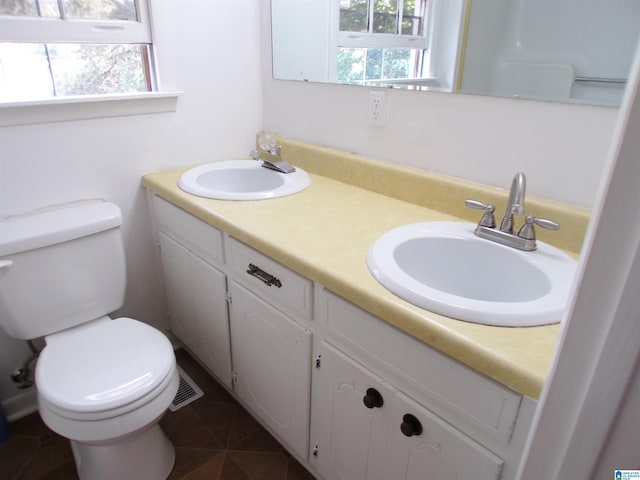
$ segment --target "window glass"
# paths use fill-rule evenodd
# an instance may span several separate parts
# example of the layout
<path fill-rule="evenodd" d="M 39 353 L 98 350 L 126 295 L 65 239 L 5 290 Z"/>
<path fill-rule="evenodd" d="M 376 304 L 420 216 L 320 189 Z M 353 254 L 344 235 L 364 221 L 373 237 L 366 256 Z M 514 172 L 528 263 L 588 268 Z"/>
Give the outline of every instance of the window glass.
<path fill-rule="evenodd" d="M 367 32 L 369 27 L 368 18 L 368 10 L 369 0 L 340 0 L 340 31 L 361 32 Z"/>
<path fill-rule="evenodd" d="M 37 1 L 35 0 L 0 0 L 0 14 L 9 15 L 34 16 L 39 16 Z"/>
<path fill-rule="evenodd" d="M 398 0 L 379 0 L 374 3 L 373 33 L 396 34 L 398 33 Z"/>
<path fill-rule="evenodd" d="M 48 46 L 54 87 L 57 95 L 84 95 L 141 92 L 149 90 L 145 74 L 146 46 L 134 45 L 94 45 L 54 44 Z"/>
<path fill-rule="evenodd" d="M 427 0 L 340 0 L 340 31 L 349 32 L 366 32 L 384 34 L 397 34 L 415 36 L 421 36 L 425 34 L 425 21 Z M 373 24 L 369 25 L 369 10 L 373 8 Z M 401 8 L 402 10 L 402 22 L 398 22 Z"/>
<path fill-rule="evenodd" d="M 61 16 L 57 0 L 37 0 L 39 13 L 40 17 L 56 18 L 60 18 Z"/>
<path fill-rule="evenodd" d="M 148 47 L 144 45 L 15 44 L 9 43 L 0 43 L 0 101 L 20 101 L 46 98 L 53 96 L 88 95 L 142 92 L 151 90 L 149 82 L 148 67 Z"/>
<path fill-rule="evenodd" d="M 137 17 L 135 0 L 62 0 L 63 11 L 60 12 L 58 0 L 0 0 L 0 14 L 20 16 L 39 17 L 50 17 L 76 19 L 113 19 L 137 21 Z"/>
<path fill-rule="evenodd" d="M 91 19 L 115 19 L 137 21 L 136 8 L 134 0 L 65 0 L 64 3 L 66 18 Z"/>
<path fill-rule="evenodd" d="M 411 35 L 420 36 L 425 34 L 425 30 L 424 23 L 426 11 L 426 0 L 404 0 L 404 5 L 401 30 L 403 35 Z"/>
<path fill-rule="evenodd" d="M 46 98 L 54 95 L 53 84 L 51 80 L 47 55 L 45 45 L 39 44 L 12 44 L 0 43 L 0 102 L 29 100 L 35 98 Z"/>
<path fill-rule="evenodd" d="M 338 83 L 351 83 L 376 85 L 380 86 L 385 84 L 379 81 L 385 79 L 401 79 L 415 76 L 422 56 L 422 51 L 418 49 L 384 48 L 338 48 Z"/>

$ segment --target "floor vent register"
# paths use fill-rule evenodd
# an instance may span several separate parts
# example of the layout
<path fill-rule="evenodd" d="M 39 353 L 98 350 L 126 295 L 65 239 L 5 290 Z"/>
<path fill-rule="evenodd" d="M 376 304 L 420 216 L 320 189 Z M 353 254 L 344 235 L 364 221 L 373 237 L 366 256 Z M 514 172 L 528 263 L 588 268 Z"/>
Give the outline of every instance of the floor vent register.
<path fill-rule="evenodd" d="M 196 400 L 203 396 L 203 392 L 193 380 L 179 367 L 177 367 L 179 375 L 179 387 L 176 395 L 169 408 L 170 411 L 174 412 Z"/>

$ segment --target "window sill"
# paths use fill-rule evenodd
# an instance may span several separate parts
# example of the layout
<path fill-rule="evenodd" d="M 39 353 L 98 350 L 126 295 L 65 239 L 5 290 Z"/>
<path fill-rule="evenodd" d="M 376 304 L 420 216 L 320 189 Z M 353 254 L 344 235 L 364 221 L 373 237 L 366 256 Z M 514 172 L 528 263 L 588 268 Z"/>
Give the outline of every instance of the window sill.
<path fill-rule="evenodd" d="M 178 97 L 182 95 L 182 92 L 150 92 L 146 93 L 68 97 L 61 97 L 38 101 L 0 103 L 0 127 L 81 120 L 171 112 L 176 110 Z"/>

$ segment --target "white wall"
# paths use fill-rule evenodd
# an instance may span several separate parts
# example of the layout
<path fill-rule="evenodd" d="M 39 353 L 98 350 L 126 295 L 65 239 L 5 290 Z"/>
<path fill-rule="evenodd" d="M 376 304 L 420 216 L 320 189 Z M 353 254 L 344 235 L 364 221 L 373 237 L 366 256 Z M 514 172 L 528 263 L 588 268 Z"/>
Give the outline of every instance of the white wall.
<path fill-rule="evenodd" d="M 255 132 L 261 129 L 261 110 L 258 0 L 159 0 L 167 10 L 157 32 L 158 44 L 166 49 L 160 52 L 161 67 L 169 73 L 175 72 L 175 86 L 185 94 L 179 98 L 176 112 L 159 114 L 0 128 L 0 217 L 28 211 L 42 206 L 84 198 L 103 198 L 121 205 L 124 218 L 123 230 L 128 260 L 128 285 L 125 304 L 120 313 L 165 329 L 163 290 L 153 248 L 147 206 L 140 179 L 144 173 L 228 158 L 245 158 L 255 142 Z M 24 343 L 8 338 L 0 331 L 0 399 L 6 401 L 20 393 L 9 380 L 9 372 L 18 365 L 27 351 Z"/>
<path fill-rule="evenodd" d="M 515 172 L 522 169 L 528 176 L 528 190 L 532 194 L 585 206 L 592 205 L 618 108 L 585 106 L 444 93 L 387 90 L 387 127 L 369 127 L 367 119 L 369 89 L 361 87 L 272 80 L 270 65 L 270 35 L 269 2 L 261 2 L 263 31 L 262 35 L 264 128 L 292 138 L 367 155 L 376 158 L 507 188 Z"/>
<path fill-rule="evenodd" d="M 623 400 L 606 442 L 603 450 L 599 457 L 592 478 L 610 478 L 613 469 L 640 469 L 640 460 L 637 455 L 638 441 L 640 434 L 640 417 L 639 413 L 640 399 L 640 363 L 634 369 L 635 373 L 629 383 L 628 390 Z"/>

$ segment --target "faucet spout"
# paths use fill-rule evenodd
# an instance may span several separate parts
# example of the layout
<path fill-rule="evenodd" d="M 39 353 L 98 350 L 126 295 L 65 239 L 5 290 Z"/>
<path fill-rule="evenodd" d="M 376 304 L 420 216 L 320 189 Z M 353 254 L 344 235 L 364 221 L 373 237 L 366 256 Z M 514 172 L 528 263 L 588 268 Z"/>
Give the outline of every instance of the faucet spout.
<path fill-rule="evenodd" d="M 526 178 L 523 172 L 518 172 L 514 177 L 511 187 L 506 209 L 505 214 L 500 226 L 501 231 L 509 233 L 513 233 L 513 215 L 523 215 L 525 211 L 524 204 L 525 204 Z"/>

